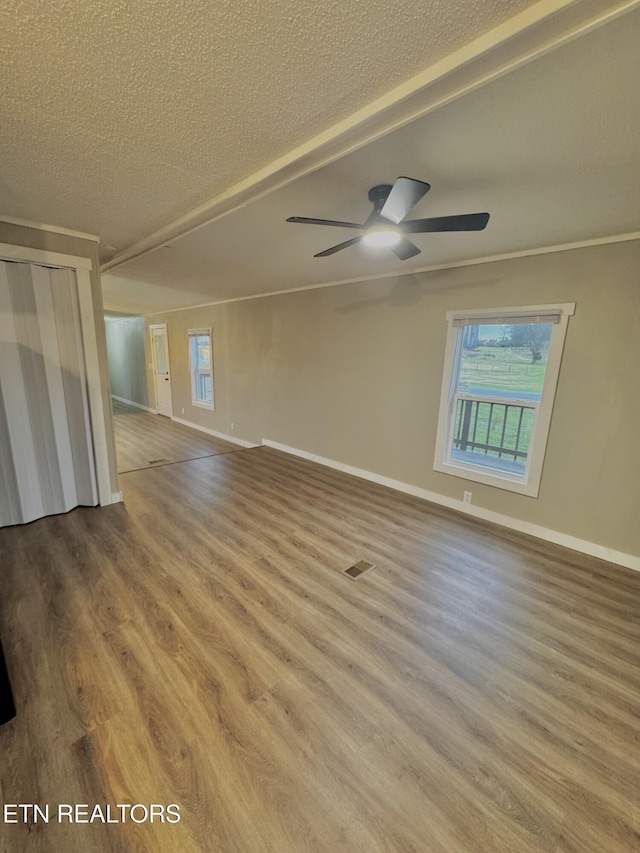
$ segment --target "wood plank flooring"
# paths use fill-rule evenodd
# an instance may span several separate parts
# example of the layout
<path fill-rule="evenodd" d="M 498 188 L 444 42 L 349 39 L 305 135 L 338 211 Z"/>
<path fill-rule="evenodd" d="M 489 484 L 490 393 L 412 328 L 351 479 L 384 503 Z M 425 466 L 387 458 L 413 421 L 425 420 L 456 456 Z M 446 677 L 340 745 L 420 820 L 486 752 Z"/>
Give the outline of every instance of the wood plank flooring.
<path fill-rule="evenodd" d="M 114 429 L 119 473 L 125 473 L 133 470 L 144 469 L 157 465 L 189 460 L 239 450 L 238 445 L 179 424 L 166 417 L 149 413 L 135 407 L 113 400 Z"/>
<path fill-rule="evenodd" d="M 5 803 L 178 803 L 181 823 L 0 825 L 1 851 L 118 851 L 244 853 L 396 853 L 627 853 L 640 849 L 640 574 L 456 515 L 444 509 L 262 447 L 129 473 L 121 477 L 126 504 L 73 512 L 0 532 L 0 628 L 18 711 L 17 719 L 0 729 L 0 792 Z M 340 572 L 362 558 L 378 568 L 354 582 Z"/>

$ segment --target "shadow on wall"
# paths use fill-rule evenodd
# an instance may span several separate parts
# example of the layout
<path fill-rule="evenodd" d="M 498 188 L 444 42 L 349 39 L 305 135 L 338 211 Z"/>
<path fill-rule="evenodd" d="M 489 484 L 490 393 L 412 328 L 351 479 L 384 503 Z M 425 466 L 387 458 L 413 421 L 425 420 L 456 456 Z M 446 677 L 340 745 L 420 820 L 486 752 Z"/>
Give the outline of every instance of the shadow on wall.
<path fill-rule="evenodd" d="M 433 273 L 419 273 L 397 276 L 393 285 L 387 295 L 353 302 L 336 308 L 336 312 L 346 313 L 360 310 L 378 305 L 387 305 L 400 308 L 417 305 L 425 296 L 442 291 L 452 290 L 458 287 L 489 287 L 496 282 L 496 278 L 488 278 L 471 282 L 459 281 L 448 283 L 446 278 L 453 277 L 457 270 L 446 270 Z"/>

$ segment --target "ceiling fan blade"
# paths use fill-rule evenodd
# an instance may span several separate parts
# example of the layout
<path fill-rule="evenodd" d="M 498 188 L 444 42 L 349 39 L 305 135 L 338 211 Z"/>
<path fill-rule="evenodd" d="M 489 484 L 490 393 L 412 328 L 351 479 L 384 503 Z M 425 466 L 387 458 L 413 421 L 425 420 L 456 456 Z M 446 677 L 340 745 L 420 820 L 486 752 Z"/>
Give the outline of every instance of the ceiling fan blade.
<path fill-rule="evenodd" d="M 332 226 L 359 229 L 363 229 L 364 226 L 356 223 L 321 219 L 300 217 L 290 217 L 285 221 L 289 222 L 303 224 L 308 224 Z"/>
<path fill-rule="evenodd" d="M 392 247 L 392 250 L 400 260 L 405 260 L 422 252 L 420 249 L 407 239 L 403 238 L 399 243 Z"/>
<path fill-rule="evenodd" d="M 347 248 L 360 242 L 363 238 L 363 236 L 358 236 L 339 244 L 338 244 L 313 256 L 316 257 L 323 257 L 331 255 L 337 252 Z"/>
<path fill-rule="evenodd" d="M 430 187 L 429 183 L 406 177 L 398 177 L 380 211 L 378 215 L 398 225 L 421 198 L 429 191 Z"/>
<path fill-rule="evenodd" d="M 487 213 L 473 213 L 475 214 L 458 215 L 420 219 L 406 221 L 401 224 L 401 230 L 405 233 L 445 232 L 454 231 L 479 231 L 484 229 L 489 221 L 490 215 Z"/>

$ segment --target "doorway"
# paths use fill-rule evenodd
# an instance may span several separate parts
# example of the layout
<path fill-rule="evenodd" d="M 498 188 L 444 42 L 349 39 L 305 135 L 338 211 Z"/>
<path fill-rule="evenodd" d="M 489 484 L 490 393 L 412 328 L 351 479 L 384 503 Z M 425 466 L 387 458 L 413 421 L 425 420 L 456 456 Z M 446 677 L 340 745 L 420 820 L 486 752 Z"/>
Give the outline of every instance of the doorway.
<path fill-rule="evenodd" d="M 170 367 L 168 343 L 167 324 L 154 324 L 150 326 L 153 369 L 157 413 L 170 418 L 173 416 L 171 387 Z"/>

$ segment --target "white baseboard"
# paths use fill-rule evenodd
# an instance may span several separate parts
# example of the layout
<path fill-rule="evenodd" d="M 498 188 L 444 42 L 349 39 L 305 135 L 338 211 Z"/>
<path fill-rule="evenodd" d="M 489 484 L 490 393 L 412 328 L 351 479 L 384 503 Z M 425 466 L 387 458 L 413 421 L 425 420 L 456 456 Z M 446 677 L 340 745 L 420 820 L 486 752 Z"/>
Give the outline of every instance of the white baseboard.
<path fill-rule="evenodd" d="M 594 543 L 474 505 L 387 477 L 263 438 L 263 445 L 349 474 L 446 507 L 477 518 L 601 559 L 640 572 L 640 557 L 622 552 Z"/>
<path fill-rule="evenodd" d="M 260 445 L 217 431 L 202 426 L 177 417 L 172 416 L 171 420 L 177 423 L 207 434 L 247 448 L 254 448 Z"/>
<path fill-rule="evenodd" d="M 123 494 L 122 490 L 117 492 L 114 492 L 109 495 L 107 500 L 99 503 L 99 506 L 106 506 L 121 502 L 123 501 Z"/>
<path fill-rule="evenodd" d="M 112 394 L 112 399 L 117 401 L 140 409 L 154 414 L 157 414 L 156 410 L 146 406 L 130 400 Z"/>

